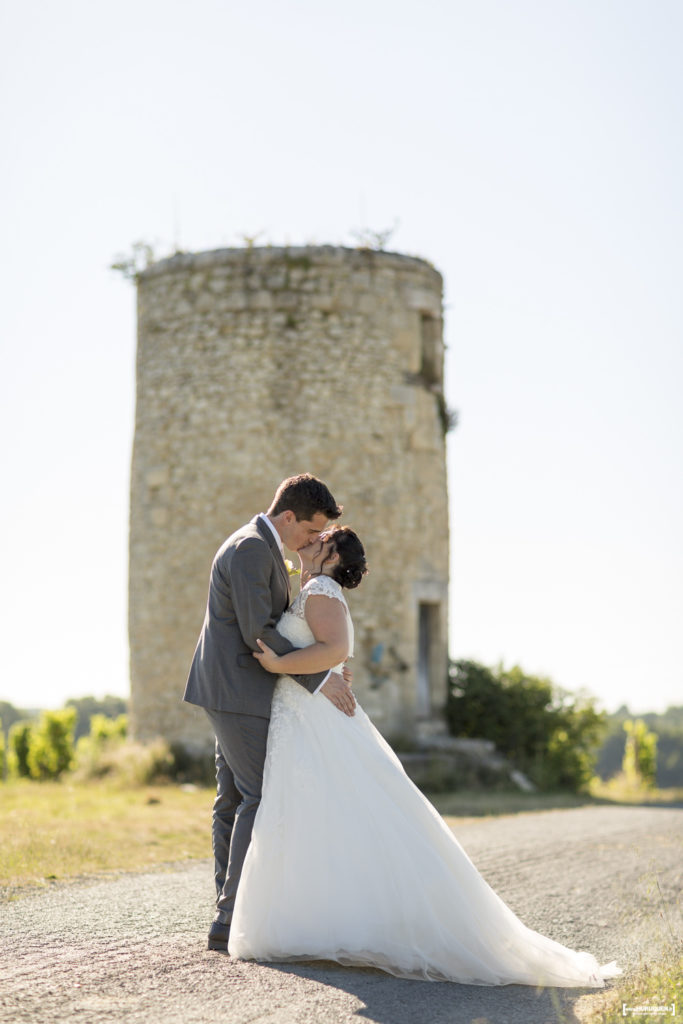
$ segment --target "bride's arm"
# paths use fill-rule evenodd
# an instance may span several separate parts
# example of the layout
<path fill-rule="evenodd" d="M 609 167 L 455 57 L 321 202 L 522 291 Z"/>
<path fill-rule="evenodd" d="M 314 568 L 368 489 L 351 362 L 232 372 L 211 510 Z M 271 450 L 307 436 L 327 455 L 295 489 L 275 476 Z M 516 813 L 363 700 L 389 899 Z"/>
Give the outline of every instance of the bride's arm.
<path fill-rule="evenodd" d="M 256 640 L 261 650 L 253 655 L 268 671 L 279 674 L 309 674 L 329 669 L 345 660 L 349 652 L 349 635 L 345 607 L 339 600 L 319 594 L 315 595 L 311 594 L 306 600 L 305 611 L 306 620 L 315 638 L 315 642 L 309 646 L 295 650 L 283 655 L 278 655 L 271 651 L 261 640 Z"/>

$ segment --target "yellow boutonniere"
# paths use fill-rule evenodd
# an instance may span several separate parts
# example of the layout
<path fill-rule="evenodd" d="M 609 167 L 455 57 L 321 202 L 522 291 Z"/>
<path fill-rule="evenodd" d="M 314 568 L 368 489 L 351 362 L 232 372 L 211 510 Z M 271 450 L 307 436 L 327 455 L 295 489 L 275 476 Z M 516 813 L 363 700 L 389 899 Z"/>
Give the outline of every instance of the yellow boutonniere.
<path fill-rule="evenodd" d="M 285 558 L 285 566 L 290 577 L 300 575 L 300 569 L 296 568 L 293 564 L 291 560 Z"/>

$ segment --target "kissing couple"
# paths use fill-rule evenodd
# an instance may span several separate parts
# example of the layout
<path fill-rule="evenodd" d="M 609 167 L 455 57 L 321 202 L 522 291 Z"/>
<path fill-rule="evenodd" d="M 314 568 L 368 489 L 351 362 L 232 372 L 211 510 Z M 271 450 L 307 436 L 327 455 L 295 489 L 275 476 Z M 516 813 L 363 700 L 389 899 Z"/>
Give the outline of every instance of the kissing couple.
<path fill-rule="evenodd" d="M 353 655 L 354 631 L 345 592 L 358 586 L 368 570 L 363 545 L 351 528 L 331 525 L 343 512 L 324 483 L 307 473 L 282 481 L 269 508 L 238 529 L 219 548 L 212 565 L 206 613 L 183 699 L 204 708 L 215 733 L 217 790 L 212 831 L 217 899 L 208 947 L 237 958 L 264 961 L 331 960 L 344 965 L 375 966 L 398 977 L 486 985 L 520 984 L 565 987 L 604 987 L 604 979 L 621 973 L 614 963 L 601 967 L 591 953 L 574 951 L 526 927 L 487 884 L 436 810 L 407 777 L 398 758 L 354 699 L 344 662 Z M 293 603 L 284 548 L 299 554 L 302 587 Z"/>

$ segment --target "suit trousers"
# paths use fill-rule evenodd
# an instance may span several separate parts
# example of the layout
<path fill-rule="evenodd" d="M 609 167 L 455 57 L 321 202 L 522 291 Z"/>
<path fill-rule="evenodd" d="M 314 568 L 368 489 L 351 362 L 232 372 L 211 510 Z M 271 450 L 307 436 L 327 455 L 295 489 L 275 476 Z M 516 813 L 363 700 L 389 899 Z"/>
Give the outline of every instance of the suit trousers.
<path fill-rule="evenodd" d="M 213 808 L 212 832 L 217 898 L 217 919 L 226 924 L 231 922 L 237 890 L 244 860 L 249 846 L 256 812 L 260 803 L 269 723 L 269 718 L 205 709 L 216 735 L 216 767 L 217 793 Z"/>

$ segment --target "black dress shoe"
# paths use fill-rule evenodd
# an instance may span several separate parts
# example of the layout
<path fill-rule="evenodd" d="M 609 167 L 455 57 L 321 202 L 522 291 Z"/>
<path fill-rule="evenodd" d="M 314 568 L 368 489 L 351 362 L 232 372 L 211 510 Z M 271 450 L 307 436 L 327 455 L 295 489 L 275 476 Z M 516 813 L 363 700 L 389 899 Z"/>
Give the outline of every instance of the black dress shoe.
<path fill-rule="evenodd" d="M 230 925 L 219 921 L 214 921 L 210 928 L 208 939 L 208 949 L 227 953 L 230 930 Z"/>

